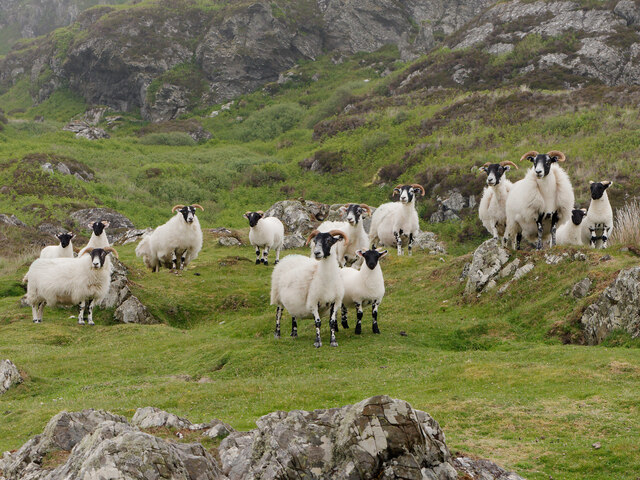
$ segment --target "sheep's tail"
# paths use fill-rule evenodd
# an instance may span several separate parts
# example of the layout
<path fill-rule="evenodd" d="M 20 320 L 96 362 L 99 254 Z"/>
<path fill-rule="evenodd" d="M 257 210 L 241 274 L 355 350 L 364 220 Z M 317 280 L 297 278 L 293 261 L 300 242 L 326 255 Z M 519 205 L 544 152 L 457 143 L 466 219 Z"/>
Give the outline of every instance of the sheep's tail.
<path fill-rule="evenodd" d="M 144 237 L 139 243 L 135 249 L 135 253 L 137 257 L 141 257 L 150 254 L 148 242 L 148 237 Z"/>

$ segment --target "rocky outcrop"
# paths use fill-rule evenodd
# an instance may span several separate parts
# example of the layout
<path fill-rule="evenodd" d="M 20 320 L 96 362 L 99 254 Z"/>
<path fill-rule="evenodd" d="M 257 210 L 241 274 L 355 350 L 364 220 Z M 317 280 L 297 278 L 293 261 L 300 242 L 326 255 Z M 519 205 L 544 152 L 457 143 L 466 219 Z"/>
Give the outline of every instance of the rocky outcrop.
<path fill-rule="evenodd" d="M 150 314 L 147 308 L 136 296 L 131 295 L 114 311 L 114 318 L 118 321 L 124 323 L 149 324 L 157 323 L 156 319 Z"/>
<path fill-rule="evenodd" d="M 277 202 L 270 207 L 265 213 L 267 217 L 272 216 L 280 219 L 285 227 L 285 233 L 306 238 L 311 231 L 327 218 L 330 209 L 330 205 L 300 199 L 302 200 L 288 200 Z"/>
<path fill-rule="evenodd" d="M 70 217 L 77 223 L 80 228 L 87 228 L 87 225 L 97 221 L 105 220 L 109 222 L 109 227 L 105 229 L 110 243 L 112 243 L 122 235 L 126 229 L 132 229 L 134 226 L 130 219 L 114 210 L 107 208 L 89 208 L 78 210 L 71 213 Z"/>
<path fill-rule="evenodd" d="M 492 462 L 482 459 L 475 459 L 467 457 L 456 457 L 453 462 L 454 465 L 460 474 L 459 478 L 466 478 L 472 480 L 526 480 L 513 472 L 509 472 Z"/>
<path fill-rule="evenodd" d="M 144 407 L 136 410 L 132 420 L 132 424 L 140 428 L 145 429 L 157 427 L 162 427 L 178 429 L 188 428 L 192 425 L 190 421 L 154 407 Z"/>
<path fill-rule="evenodd" d="M 614 282 L 604 290 L 596 302 L 588 307 L 581 318 L 581 324 L 587 342 L 592 345 L 601 343 L 613 330 L 623 330 L 635 338 L 640 337 L 640 267 L 635 267 L 620 272 Z"/>
<path fill-rule="evenodd" d="M 477 204 L 474 194 L 466 198 L 463 194 L 456 190 L 452 190 L 448 194 L 446 198 L 438 197 L 436 200 L 438 205 L 437 207 L 437 211 L 430 216 L 430 222 L 437 223 L 452 220 L 460 220 L 460 215 L 464 208 L 475 208 Z"/>
<path fill-rule="evenodd" d="M 7 391 L 14 386 L 22 382 L 22 377 L 19 372 L 15 364 L 8 359 L 3 359 L 5 360 L 0 360 L 0 395 L 4 394 Z"/>
<path fill-rule="evenodd" d="M 500 240 L 493 238 L 481 244 L 474 252 L 471 263 L 468 268 L 467 283 L 464 291 L 465 295 L 471 295 L 480 294 L 497 275 L 498 275 L 509 259 L 509 252 L 500 245 Z"/>
<path fill-rule="evenodd" d="M 27 227 L 27 225 L 16 217 L 14 214 L 0 214 L 0 223 L 12 226 L 19 227 Z"/>
<path fill-rule="evenodd" d="M 76 138 L 84 138 L 88 140 L 92 140 L 107 139 L 111 136 L 103 129 L 93 126 L 90 123 L 74 121 L 66 125 L 62 130 L 70 131 L 75 133 Z"/>

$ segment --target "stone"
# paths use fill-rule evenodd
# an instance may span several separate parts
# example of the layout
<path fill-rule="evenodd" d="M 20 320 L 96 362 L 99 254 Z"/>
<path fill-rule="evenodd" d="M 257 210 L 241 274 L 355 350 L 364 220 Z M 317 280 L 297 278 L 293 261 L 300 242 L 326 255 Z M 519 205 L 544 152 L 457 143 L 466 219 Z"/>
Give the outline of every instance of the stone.
<path fill-rule="evenodd" d="M 474 252 L 468 275 L 467 282 L 465 289 L 465 295 L 481 293 L 487 283 L 497 275 L 502 269 L 509 259 L 509 252 L 501 246 L 499 239 L 492 238 L 481 244 Z"/>
<path fill-rule="evenodd" d="M 110 225 L 105 230 L 110 243 L 112 243 L 124 233 L 124 229 L 128 230 L 134 228 L 134 226 L 130 219 L 114 210 L 107 208 L 89 208 L 78 210 L 71 213 L 70 217 L 77 223 L 80 228 L 87 228 L 90 223 L 103 220 L 109 221 Z"/>
<path fill-rule="evenodd" d="M 513 472 L 508 472 L 494 463 L 483 459 L 477 459 L 466 457 L 456 457 L 453 462 L 454 465 L 458 472 L 471 480 L 525 480 L 524 478 Z"/>
<path fill-rule="evenodd" d="M 514 45 L 510 43 L 496 43 L 487 48 L 487 52 L 493 55 L 499 55 L 512 52 L 514 49 Z"/>
<path fill-rule="evenodd" d="M 523 277 L 530 272 L 534 268 L 534 264 L 532 263 L 528 263 L 523 266 L 517 269 L 514 274 L 513 279 L 517 281 Z"/>
<path fill-rule="evenodd" d="M 599 344 L 614 330 L 621 330 L 626 332 L 634 338 L 640 337 L 640 267 L 635 267 L 630 269 L 622 270 L 612 284 L 607 287 L 594 303 L 587 307 L 581 319 L 581 324 L 586 340 L 590 345 Z"/>
<path fill-rule="evenodd" d="M 553 254 L 549 253 L 545 253 L 544 255 L 545 261 L 546 264 L 551 265 L 556 265 L 566 257 L 567 256 Z"/>
<path fill-rule="evenodd" d="M 111 256 L 111 281 L 108 293 L 97 305 L 101 308 L 118 308 L 131 294 L 128 285 L 128 269 L 121 261 Z"/>
<path fill-rule="evenodd" d="M 27 227 L 27 225 L 16 217 L 14 214 L 0 214 L 0 223 L 3 223 L 7 225 L 19 227 Z"/>
<path fill-rule="evenodd" d="M 66 131 L 70 131 L 75 133 L 76 138 L 84 138 L 90 140 L 108 139 L 110 136 L 104 129 L 92 126 L 85 122 L 74 122 L 72 121 L 62 129 Z"/>
<path fill-rule="evenodd" d="M 462 282 L 467 279 L 471 265 L 471 262 L 468 262 L 464 264 L 463 269 L 459 278 L 459 282 Z"/>
<path fill-rule="evenodd" d="M 218 243 L 219 245 L 228 247 L 235 246 L 240 246 L 243 244 L 238 239 L 232 236 L 223 236 L 219 238 L 218 239 Z"/>
<path fill-rule="evenodd" d="M 575 284 L 574 285 L 571 290 L 571 296 L 577 299 L 584 298 L 588 293 L 592 285 L 592 281 L 587 277 L 580 281 Z"/>
<path fill-rule="evenodd" d="M 143 229 L 129 229 L 117 235 L 117 237 L 114 233 L 113 240 L 113 245 L 126 245 L 135 242 L 139 240 L 145 235 L 152 233 L 154 229 L 149 227 Z"/>
<path fill-rule="evenodd" d="M 460 220 L 460 214 L 464 208 L 472 208 L 476 206 L 475 196 L 472 201 L 471 198 L 465 198 L 461 193 L 456 190 L 450 190 L 444 199 L 440 197 L 437 198 L 438 208 L 430 217 L 429 221 L 432 223 L 439 223 L 451 220 Z"/>
<path fill-rule="evenodd" d="M 413 248 L 417 250 L 428 250 L 430 254 L 435 254 L 439 253 L 446 254 L 446 250 L 443 244 L 437 241 L 437 237 L 435 233 L 431 232 L 419 231 L 414 237 Z"/>
<path fill-rule="evenodd" d="M 149 313 L 147 308 L 140 301 L 137 297 L 131 295 L 114 311 L 114 318 L 118 321 L 125 323 L 150 324 L 157 323 L 156 319 Z"/>
<path fill-rule="evenodd" d="M 325 220 L 328 215 L 330 206 L 322 203 L 304 200 L 286 200 L 274 203 L 265 213 L 266 217 L 273 216 L 280 219 L 285 227 L 285 232 L 291 234 L 297 234 L 303 236 L 305 239 L 320 222 Z"/>
<path fill-rule="evenodd" d="M 573 259 L 576 261 L 586 261 L 587 259 L 587 255 L 581 252 L 578 252 L 574 254 Z"/>
<path fill-rule="evenodd" d="M 635 1 L 631 0 L 620 0 L 616 5 L 613 10 L 615 14 L 623 18 L 626 22 L 628 26 L 636 25 L 640 24 L 640 6 L 637 5 Z"/>
<path fill-rule="evenodd" d="M 520 260 L 521 259 L 517 258 L 511 262 L 506 265 L 505 266 L 500 272 L 499 274 L 499 278 L 505 278 L 514 274 L 520 265 Z"/>
<path fill-rule="evenodd" d="M 20 384 L 23 380 L 15 364 L 8 359 L 3 359 L 5 360 L 0 360 L 0 395 L 4 393 L 14 386 Z"/>
<path fill-rule="evenodd" d="M 107 110 L 107 107 L 95 107 L 87 110 L 82 116 L 83 117 L 79 120 L 89 125 L 94 126 L 98 125 L 102 121 Z"/>
<path fill-rule="evenodd" d="M 285 235 L 283 242 L 283 249 L 295 249 L 304 247 L 306 240 L 306 238 L 301 235 L 297 234 L 291 235 Z"/>
<path fill-rule="evenodd" d="M 132 424 L 142 429 L 146 429 L 158 427 L 162 427 L 178 429 L 184 429 L 188 428 L 192 425 L 190 421 L 173 414 L 154 407 L 146 407 L 137 409 L 132 419 Z"/>

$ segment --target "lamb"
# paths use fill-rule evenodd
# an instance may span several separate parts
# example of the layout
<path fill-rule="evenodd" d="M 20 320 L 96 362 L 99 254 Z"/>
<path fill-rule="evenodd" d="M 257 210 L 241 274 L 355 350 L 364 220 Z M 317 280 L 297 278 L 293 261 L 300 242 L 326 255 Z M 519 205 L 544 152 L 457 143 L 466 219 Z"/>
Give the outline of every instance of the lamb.
<path fill-rule="evenodd" d="M 281 221 L 275 217 L 264 217 L 264 211 L 253 212 L 247 211 L 243 216 L 249 220 L 250 228 L 249 238 L 251 245 L 256 246 L 256 265 L 263 264 L 268 266 L 268 256 L 270 249 L 276 248 L 276 254 L 275 265 L 279 263 L 280 252 L 283 246 L 284 234 L 284 227 Z M 261 261 L 260 249 L 263 248 L 263 256 Z"/>
<path fill-rule="evenodd" d="M 582 236 L 582 223 L 587 211 L 586 209 L 573 209 L 572 212 L 571 221 L 567 222 L 559 227 L 557 231 L 557 245 L 583 245 Z"/>
<path fill-rule="evenodd" d="M 364 265 L 358 270 L 354 268 L 344 268 L 340 270 L 344 286 L 344 294 L 342 306 L 342 327 L 348 330 L 347 313 L 347 307 L 355 306 L 357 313 L 357 321 L 354 334 L 361 334 L 361 323 L 363 315 L 362 305 L 372 304 L 372 330 L 375 335 L 380 333 L 377 321 L 378 309 L 385 292 L 384 280 L 379 260 L 387 254 L 386 250 L 380 251 L 372 249 L 367 251 L 357 250 L 357 255 L 364 259 Z"/>
<path fill-rule="evenodd" d="M 527 173 L 523 179 L 513 184 L 506 201 L 506 212 L 507 222 L 503 239 L 505 245 L 510 243 L 519 250 L 522 237 L 534 243 L 537 249 L 542 249 L 543 237 L 551 234 L 551 247 L 556 245 L 556 228 L 569 220 L 571 210 L 574 204 L 574 195 L 569 176 L 555 163 L 565 161 L 565 155 L 558 151 L 551 151 L 545 154 L 540 154 L 534 150 L 526 153 L 521 157 L 521 161 L 527 159 L 533 162 L 533 166 Z"/>
<path fill-rule="evenodd" d="M 80 256 L 89 248 L 104 248 L 110 246 L 105 230 L 110 224 L 108 221 L 103 220 L 88 224 L 88 228 L 92 229 L 92 234 L 89 241 L 86 246 L 79 251 L 78 256 Z"/>
<path fill-rule="evenodd" d="M 43 310 L 45 305 L 53 306 L 57 304 L 79 305 L 78 324 L 84 324 L 84 315 L 86 303 L 88 300 L 88 310 L 87 321 L 89 325 L 94 325 L 92 316 L 94 304 L 106 296 L 109 290 L 111 275 L 111 264 L 108 256 L 109 252 L 118 257 L 116 250 L 111 247 L 99 248 L 88 247 L 79 258 L 39 258 L 33 262 L 23 280 L 27 285 L 26 301 L 32 308 L 34 323 L 42 323 L 43 317 Z"/>
<path fill-rule="evenodd" d="M 313 258 L 300 255 L 288 255 L 275 267 L 272 274 L 271 297 L 270 304 L 276 306 L 276 324 L 275 337 L 280 339 L 280 325 L 283 309 L 287 310 L 292 317 L 292 337 L 297 337 L 297 318 L 313 318 L 315 322 L 316 334 L 314 346 L 318 348 L 322 346 L 320 335 L 321 317 L 329 309 L 331 334 L 330 345 L 334 347 L 338 346 L 335 336 L 337 329 L 337 311 L 341 306 L 344 293 L 344 288 L 335 252 L 335 245 L 340 242 L 348 243 L 348 237 L 341 231 L 320 232 L 315 229 L 307 238 L 307 243 L 313 241 Z"/>
<path fill-rule="evenodd" d="M 39 258 L 74 258 L 74 252 L 71 240 L 76 236 L 72 232 L 56 234 L 56 236 L 61 243 L 58 245 L 52 245 L 44 247 L 41 251 Z"/>
<path fill-rule="evenodd" d="M 393 195 L 399 195 L 399 202 L 390 202 L 382 205 L 373 213 L 369 236 L 372 249 L 379 241 L 382 245 L 397 246 L 398 255 L 402 255 L 402 237 L 408 237 L 408 254 L 412 255 L 412 247 L 414 236 L 419 232 L 419 220 L 415 205 L 415 200 L 418 193 L 425 196 L 425 190 L 421 185 L 413 184 L 409 185 L 399 185 L 394 188 Z"/>
<path fill-rule="evenodd" d="M 582 240 L 585 245 L 588 243 L 592 248 L 607 248 L 607 241 L 611 234 L 613 227 L 613 213 L 606 190 L 613 184 L 609 181 L 596 182 L 590 181 L 591 202 L 582 225 Z"/>
<path fill-rule="evenodd" d="M 161 265 L 174 270 L 178 269 L 177 260 L 180 256 L 179 270 L 183 270 L 190 262 L 196 258 L 203 245 L 203 236 L 199 221 L 194 212 L 198 208 L 204 211 L 203 207 L 197 204 L 188 206 L 177 205 L 172 208 L 172 212 L 179 212 L 163 225 L 157 227 L 153 232 L 144 236 L 135 250 L 136 257 L 142 257 L 145 265 L 154 272 L 159 272 Z"/>
<path fill-rule="evenodd" d="M 364 223 L 362 220 L 365 215 L 371 215 L 371 208 L 365 204 L 347 204 L 339 208 L 339 212 L 346 218 L 346 221 L 326 221 L 319 225 L 317 229 L 322 232 L 328 232 L 332 230 L 340 230 L 344 232 L 350 240 L 348 244 L 340 243 L 336 245 L 336 254 L 341 268 L 347 264 L 359 263 L 360 257 L 355 253 L 360 249 L 364 250 L 368 249 L 369 243 L 369 237 L 367 233 L 364 229 Z"/>
<path fill-rule="evenodd" d="M 504 174 L 510 170 L 511 166 L 518 168 L 515 164 L 509 161 L 504 161 L 497 164 L 485 163 L 481 168 L 487 175 L 487 185 L 484 189 L 482 198 L 479 205 L 478 215 L 484 226 L 494 238 L 498 238 L 504 235 L 506 224 L 506 200 L 513 183 L 508 180 Z"/>

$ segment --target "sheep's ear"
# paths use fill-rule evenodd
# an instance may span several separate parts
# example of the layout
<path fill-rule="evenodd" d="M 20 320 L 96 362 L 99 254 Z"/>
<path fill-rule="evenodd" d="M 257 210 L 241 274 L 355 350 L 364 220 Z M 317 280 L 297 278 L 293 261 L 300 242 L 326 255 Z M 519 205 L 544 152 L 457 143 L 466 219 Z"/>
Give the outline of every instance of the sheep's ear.
<path fill-rule="evenodd" d="M 93 223 L 89 223 L 88 225 L 87 223 L 87 227 L 90 229 L 93 229 Z"/>
<path fill-rule="evenodd" d="M 594 183 L 594 181 L 590 180 L 589 183 L 590 185 Z"/>
<path fill-rule="evenodd" d="M 508 165 L 504 165 L 503 167 L 504 171 L 505 172 L 510 170 L 512 168 Z"/>
<path fill-rule="evenodd" d="M 381 258 L 387 255 L 388 251 L 386 250 L 382 250 L 384 251 L 380 251 L 379 254 L 380 254 L 379 258 Z"/>
<path fill-rule="evenodd" d="M 358 250 L 355 252 L 357 256 L 362 257 L 363 257 L 363 251 L 359 249 L 360 250 Z"/>
<path fill-rule="evenodd" d="M 483 166 L 478 169 L 484 172 L 487 173 L 488 173 L 488 167 Z"/>
<path fill-rule="evenodd" d="M 600 182 L 602 183 L 605 188 L 605 189 L 611 186 L 612 184 L 612 182 L 610 181 L 604 181 Z"/>
<path fill-rule="evenodd" d="M 249 218 L 249 212 L 248 212 L 244 214 L 243 217 L 247 219 Z"/>
<path fill-rule="evenodd" d="M 104 220 L 100 222 L 104 225 L 105 229 L 107 227 L 109 227 L 110 223 L 111 222 L 107 221 Z"/>

